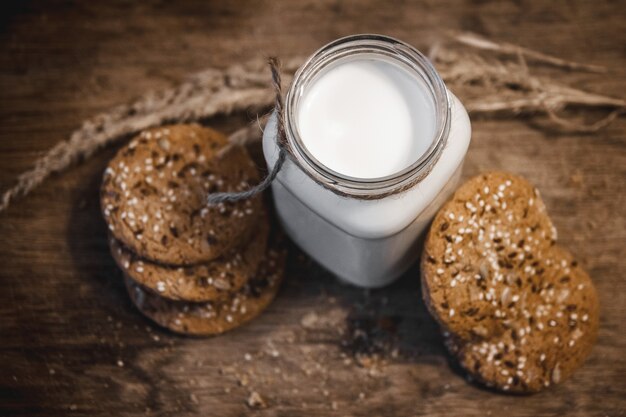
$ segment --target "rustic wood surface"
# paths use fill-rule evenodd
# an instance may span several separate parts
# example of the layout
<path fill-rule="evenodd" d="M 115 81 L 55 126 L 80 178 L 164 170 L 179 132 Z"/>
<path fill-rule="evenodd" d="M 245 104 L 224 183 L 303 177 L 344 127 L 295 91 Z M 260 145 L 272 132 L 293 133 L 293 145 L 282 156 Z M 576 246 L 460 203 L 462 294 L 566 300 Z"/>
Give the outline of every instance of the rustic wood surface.
<path fill-rule="evenodd" d="M 109 149 L 85 163 L 46 182 L 44 186 L 0 215 L 0 415 L 245 415 L 251 413 L 270 416 L 321 415 L 535 416 L 540 415 L 625 416 L 626 410 L 626 118 L 622 118 L 594 135 L 561 134 L 544 128 L 535 120 L 491 119 L 473 120 L 473 139 L 463 172 L 466 177 L 488 169 L 506 169 L 526 176 L 540 188 L 565 245 L 576 254 L 595 280 L 603 304 L 599 340 L 586 364 L 568 381 L 535 396 L 519 397 L 496 394 L 468 382 L 445 354 L 440 335 L 418 298 L 418 272 L 414 269 L 390 288 L 368 292 L 340 284 L 294 248 L 291 253 L 286 284 L 271 308 L 259 319 L 227 335 L 207 340 L 176 337 L 152 325 L 132 308 L 107 249 L 105 227 L 99 213 L 97 188 L 104 166 L 116 149 Z M 468 1 L 436 0 L 419 2 L 260 1 L 219 2 L 115 1 L 89 2 L 2 1 L 0 25 L 0 186 L 4 189 L 43 152 L 74 130 L 84 118 L 153 89 L 173 85 L 186 75 L 209 66 L 221 67 L 270 54 L 285 56 L 305 54 L 340 36 L 358 32 L 385 32 L 425 49 L 447 29 L 464 29 L 577 61 L 605 65 L 613 70 L 604 76 L 582 73 L 562 75 L 564 81 L 579 87 L 623 98 L 626 93 L 626 4 L 622 1 L 551 2 L 537 1 Z M 243 114 L 208 122 L 229 132 L 255 115 Z M 266 409 L 252 410 L 245 402 L 254 391 L 266 402 Z"/>

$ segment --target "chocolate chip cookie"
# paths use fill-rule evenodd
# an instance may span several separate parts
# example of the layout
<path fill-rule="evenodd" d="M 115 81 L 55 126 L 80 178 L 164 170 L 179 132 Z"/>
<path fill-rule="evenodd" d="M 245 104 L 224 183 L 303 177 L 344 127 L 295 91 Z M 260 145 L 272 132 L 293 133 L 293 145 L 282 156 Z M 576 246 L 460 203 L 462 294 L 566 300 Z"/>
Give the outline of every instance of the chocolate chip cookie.
<path fill-rule="evenodd" d="M 269 227 L 268 220 L 264 216 L 251 238 L 242 248 L 236 248 L 229 253 L 208 262 L 191 266 L 173 266 L 160 264 L 141 258 L 125 247 L 113 237 L 110 238 L 110 249 L 117 264 L 129 278 L 162 297 L 173 300 L 179 300 L 191 302 L 200 302 L 225 300 L 231 297 L 233 293 L 240 290 L 256 272 L 266 252 Z"/>
<path fill-rule="evenodd" d="M 168 300 L 148 291 L 130 278 L 126 277 L 126 284 L 130 297 L 135 305 L 144 315 L 160 325 L 174 332 L 187 335 L 203 336 L 216 335 L 240 326 L 257 316 L 270 304 L 278 291 L 284 270 L 285 253 L 281 250 L 269 249 L 266 255 L 266 260 L 261 263 L 257 272 L 242 289 L 234 293 L 229 299 L 220 302 L 192 303 Z"/>
<path fill-rule="evenodd" d="M 519 305 L 513 315 L 509 308 L 510 317 L 502 322 L 503 329 L 499 334 L 486 338 L 475 338 L 466 342 L 452 335 L 448 336 L 447 344 L 451 352 L 457 356 L 462 366 L 476 378 L 487 385 L 505 391 L 521 393 L 535 392 L 565 380 L 582 364 L 590 352 L 596 339 L 599 323 L 599 305 L 596 291 L 589 277 L 568 252 L 556 246 L 537 265 L 544 270 L 541 277 L 537 275 L 533 277 L 530 291 L 520 292 Z"/>
<path fill-rule="evenodd" d="M 207 205 L 207 194 L 216 192 L 244 190 L 259 180 L 257 169 L 243 147 L 235 146 L 227 152 L 219 153 L 228 144 L 225 136 L 211 129 L 196 125 L 174 125 L 144 131 L 118 152 L 105 171 L 101 191 L 101 208 L 111 233 L 125 246 L 143 258 L 167 264 L 190 265 L 209 261 L 227 253 L 240 244 L 253 231 L 261 210 L 261 196 L 237 203 L 225 203 L 212 207 Z"/>
<path fill-rule="evenodd" d="M 533 392 L 565 379 L 581 364 L 589 353 L 596 337 L 598 322 L 598 301 L 592 282 L 568 252 L 556 245 L 556 232 L 537 190 L 522 178 L 501 171 L 475 177 L 462 186 L 437 214 L 427 237 L 421 262 L 423 295 L 428 308 L 443 328 L 451 351 L 458 356 L 463 367 L 480 381 L 495 388 L 512 392 Z"/>

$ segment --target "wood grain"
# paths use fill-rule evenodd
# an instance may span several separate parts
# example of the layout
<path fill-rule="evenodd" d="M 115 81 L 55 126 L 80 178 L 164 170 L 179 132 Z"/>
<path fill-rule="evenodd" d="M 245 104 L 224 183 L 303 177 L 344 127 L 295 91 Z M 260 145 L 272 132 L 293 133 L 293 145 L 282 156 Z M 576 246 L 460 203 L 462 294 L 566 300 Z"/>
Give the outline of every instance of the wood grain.
<path fill-rule="evenodd" d="M 626 256 L 626 120 L 622 118 L 605 130 L 591 136 L 558 134 L 542 127 L 541 120 L 473 120 L 473 139 L 463 172 L 466 177 L 488 169 L 505 169 L 524 175 L 540 188 L 560 233 L 560 241 L 578 256 L 596 282 L 603 305 L 599 341 L 587 363 L 568 382 L 532 397 L 502 396 L 469 383 L 446 356 L 438 331 L 419 300 L 418 272 L 413 270 L 389 288 L 367 292 L 340 284 L 293 247 L 285 286 L 270 309 L 255 322 L 214 340 L 176 337 L 151 325 L 132 308 L 107 249 L 105 226 L 99 215 L 97 189 L 104 166 L 115 150 L 109 150 L 49 182 L 0 216 L 0 415 L 245 415 L 253 412 L 245 403 L 251 391 L 259 392 L 268 407 L 253 413 L 270 416 L 321 415 L 535 416 L 539 415 L 618 416 L 626 415 Z M 393 35 L 425 49 L 448 29 L 469 30 L 569 59 L 604 65 L 613 70 L 605 76 L 576 73 L 564 75 L 564 82 L 602 93 L 623 96 L 626 88 L 625 6 L 619 1 L 552 2 L 506 1 L 339 2 L 335 1 L 119 2 L 3 1 L 0 25 L 0 184 L 4 188 L 40 154 L 77 127 L 82 119 L 155 88 L 166 87 L 207 66 L 221 67 L 260 56 L 307 54 L 336 37 L 357 32 L 378 32 Z M 246 114 L 209 121 L 213 125 L 230 132 L 255 115 Z"/>

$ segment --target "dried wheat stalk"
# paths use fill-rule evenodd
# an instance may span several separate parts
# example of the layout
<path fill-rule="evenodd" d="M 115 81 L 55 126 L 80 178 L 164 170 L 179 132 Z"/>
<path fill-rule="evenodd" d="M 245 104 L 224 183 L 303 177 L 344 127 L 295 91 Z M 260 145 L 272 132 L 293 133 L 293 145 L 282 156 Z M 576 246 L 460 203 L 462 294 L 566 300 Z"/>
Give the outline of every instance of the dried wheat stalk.
<path fill-rule="evenodd" d="M 439 72 L 450 89 L 461 98 L 468 111 L 472 114 L 494 115 L 499 113 L 522 114 L 545 113 L 556 126 L 565 131 L 594 132 L 606 126 L 626 110 L 626 100 L 614 98 L 584 91 L 561 84 L 550 78 L 531 75 L 526 62 L 526 53 L 522 50 L 511 60 L 504 61 L 490 56 L 486 57 L 469 52 L 446 48 L 436 48 L 431 54 Z M 605 118 L 588 125 L 558 116 L 557 112 L 569 107 L 594 108 L 603 108 L 612 109 Z M 573 63 L 550 60 L 546 63 L 568 69 L 573 69 Z M 537 56 L 532 57 L 537 61 Z"/>
<path fill-rule="evenodd" d="M 486 38 L 470 32 L 454 34 L 450 36 L 453 40 L 466 46 L 486 51 L 512 56 L 523 55 L 527 60 L 562 68 L 574 70 L 580 70 L 592 72 L 603 73 L 607 72 L 606 68 L 601 66 L 579 63 L 565 60 L 525 48 L 521 46 L 503 42 L 495 42 Z"/>
<path fill-rule="evenodd" d="M 98 150 L 120 139 L 149 127 L 176 122 L 195 121 L 221 114 L 228 114 L 249 109 L 259 110 L 270 105 L 273 99 L 273 93 L 267 86 L 265 61 L 257 60 L 243 65 L 232 66 L 225 70 L 209 69 L 193 76 L 175 88 L 148 93 L 133 103 L 118 106 L 83 122 L 82 126 L 72 133 L 69 140 L 60 142 L 35 162 L 34 167 L 17 178 L 16 184 L 4 193 L 0 202 L 0 212 L 6 209 L 15 198 L 26 195 L 53 173 L 62 171 L 82 159 L 86 159 Z M 287 76 L 293 74 L 303 60 L 295 58 L 283 62 L 283 68 Z"/>
<path fill-rule="evenodd" d="M 546 113 L 552 122 L 561 129 L 590 132 L 600 129 L 622 114 L 626 108 L 626 101 L 583 91 L 560 84 L 548 78 L 531 75 L 526 64 L 526 60 L 569 70 L 604 72 L 602 67 L 571 62 L 507 43 L 498 43 L 471 33 L 454 34 L 451 39 L 456 42 L 437 45 L 432 49 L 431 58 L 448 87 L 458 95 L 471 114 L 520 113 Z M 26 195 L 53 173 L 62 171 L 82 159 L 86 159 L 98 150 L 112 143 L 149 127 L 170 123 L 201 120 L 217 115 L 252 109 L 258 111 L 269 107 L 273 99 L 271 90 L 267 87 L 268 79 L 266 63 L 260 59 L 241 65 L 232 66 L 224 70 L 210 69 L 197 74 L 176 87 L 158 92 L 148 93 L 133 103 L 119 106 L 85 121 L 80 128 L 73 132 L 68 140 L 59 143 L 34 163 L 34 167 L 18 177 L 15 185 L 3 193 L 0 203 L 0 212 L 4 211 L 15 198 Z M 567 107 L 605 108 L 613 109 L 606 118 L 590 125 L 582 125 L 557 115 L 558 111 Z M 231 136 L 231 141 L 241 143 L 260 138 L 258 125 L 242 128 Z M 287 85 L 295 71 L 303 63 L 303 58 L 292 58 L 283 62 L 283 77 Z M 458 44 L 463 45 L 465 49 L 459 49 Z"/>

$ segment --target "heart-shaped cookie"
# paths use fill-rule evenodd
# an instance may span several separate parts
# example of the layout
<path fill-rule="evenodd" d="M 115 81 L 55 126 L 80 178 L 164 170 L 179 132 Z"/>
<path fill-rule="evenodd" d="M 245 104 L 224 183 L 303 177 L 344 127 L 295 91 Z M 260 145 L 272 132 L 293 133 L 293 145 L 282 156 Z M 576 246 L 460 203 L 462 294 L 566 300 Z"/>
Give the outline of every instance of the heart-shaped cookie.
<path fill-rule="evenodd" d="M 423 295 L 429 309 L 445 331 L 450 350 L 458 356 L 464 368 L 482 382 L 505 391 L 532 392 L 564 379 L 579 366 L 588 354 L 595 339 L 598 325 L 598 301 L 592 282 L 567 252 L 556 245 L 556 232 L 537 190 L 522 178 L 502 172 L 494 172 L 475 177 L 464 184 L 437 214 L 427 238 L 421 264 Z"/>

